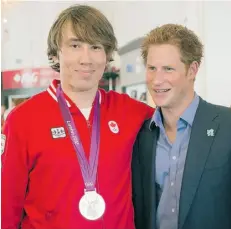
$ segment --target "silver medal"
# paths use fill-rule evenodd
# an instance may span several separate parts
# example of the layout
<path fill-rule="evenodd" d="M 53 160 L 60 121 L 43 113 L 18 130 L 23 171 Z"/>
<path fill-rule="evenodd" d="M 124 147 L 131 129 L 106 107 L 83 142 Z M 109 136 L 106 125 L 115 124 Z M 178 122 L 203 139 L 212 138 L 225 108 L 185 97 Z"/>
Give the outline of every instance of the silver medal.
<path fill-rule="evenodd" d="M 89 220 L 96 220 L 102 217 L 105 211 L 105 202 L 102 196 L 95 191 L 86 191 L 85 193 L 80 200 L 79 205 L 79 209 L 82 216 Z"/>

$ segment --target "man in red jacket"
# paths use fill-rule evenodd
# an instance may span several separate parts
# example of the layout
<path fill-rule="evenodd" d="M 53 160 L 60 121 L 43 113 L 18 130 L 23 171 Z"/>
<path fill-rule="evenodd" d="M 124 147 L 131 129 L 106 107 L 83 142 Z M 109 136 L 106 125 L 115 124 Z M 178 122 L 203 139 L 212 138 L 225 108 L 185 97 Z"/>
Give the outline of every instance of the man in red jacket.
<path fill-rule="evenodd" d="M 116 48 L 116 39 L 111 25 L 105 17 L 97 9 L 87 6 L 72 6 L 61 13 L 51 28 L 48 39 L 48 56 L 52 63 L 52 68 L 60 73 L 60 80 L 53 81 L 47 90 L 33 97 L 13 110 L 7 118 L 3 132 L 2 141 L 2 229 L 66 229 L 134 229 L 133 212 L 131 188 L 131 152 L 137 134 L 144 120 L 152 116 L 153 109 L 143 103 L 133 100 L 129 96 L 111 91 L 107 93 L 97 87 L 112 53 Z"/>

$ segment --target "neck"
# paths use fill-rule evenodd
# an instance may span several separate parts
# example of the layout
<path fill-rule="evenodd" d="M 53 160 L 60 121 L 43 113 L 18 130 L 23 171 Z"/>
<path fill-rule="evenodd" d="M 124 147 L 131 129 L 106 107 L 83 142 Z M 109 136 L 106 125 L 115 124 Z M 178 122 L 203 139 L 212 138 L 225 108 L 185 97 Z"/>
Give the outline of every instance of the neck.
<path fill-rule="evenodd" d="M 166 130 L 172 131 L 176 130 L 177 126 L 177 123 L 180 117 L 194 99 L 194 92 L 189 95 L 184 97 L 185 98 L 181 100 L 183 101 L 178 102 L 177 106 L 175 106 L 168 108 L 161 108 L 161 110 L 163 117 L 163 123 Z"/>
<path fill-rule="evenodd" d="M 61 85 L 62 89 L 67 96 L 72 100 L 79 109 L 89 108 L 93 106 L 92 105 L 94 101 L 98 88 L 99 87 L 95 87 L 89 90 L 85 91 L 80 91 L 76 90 L 70 86 L 67 86 L 61 83 Z"/>

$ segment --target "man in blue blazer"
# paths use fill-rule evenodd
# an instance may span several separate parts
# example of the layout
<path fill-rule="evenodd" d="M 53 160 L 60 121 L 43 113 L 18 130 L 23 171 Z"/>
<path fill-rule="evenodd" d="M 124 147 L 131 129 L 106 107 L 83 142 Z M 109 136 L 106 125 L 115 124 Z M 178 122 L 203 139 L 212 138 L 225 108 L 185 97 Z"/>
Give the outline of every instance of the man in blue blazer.
<path fill-rule="evenodd" d="M 153 29 L 145 38 L 142 45 L 142 54 L 146 68 L 146 76 L 148 89 L 157 108 L 152 118 L 144 123 L 135 143 L 134 148 L 132 165 L 133 179 L 133 200 L 135 211 L 135 217 L 136 229 L 231 229 L 231 109 L 208 103 L 198 96 L 194 90 L 194 84 L 203 54 L 203 46 L 199 39 L 194 32 L 180 25 L 168 24 Z"/>

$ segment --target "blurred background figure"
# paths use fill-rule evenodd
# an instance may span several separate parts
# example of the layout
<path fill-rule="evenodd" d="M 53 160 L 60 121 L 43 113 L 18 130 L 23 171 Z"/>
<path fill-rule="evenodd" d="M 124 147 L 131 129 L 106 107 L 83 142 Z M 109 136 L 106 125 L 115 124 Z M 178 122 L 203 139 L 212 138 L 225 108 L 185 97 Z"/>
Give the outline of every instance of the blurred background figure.
<path fill-rule="evenodd" d="M 147 92 L 143 92 L 141 95 L 139 100 L 143 102 L 147 102 Z"/>
<path fill-rule="evenodd" d="M 1 116 L 2 118 L 6 110 L 6 106 L 5 105 L 1 105 Z"/>
<path fill-rule="evenodd" d="M 131 93 L 131 98 L 137 99 L 137 91 L 136 90 L 132 90 Z"/>
<path fill-rule="evenodd" d="M 12 107 L 5 110 L 3 116 L 3 121 L 5 121 L 10 112 L 17 106 L 19 105 L 28 99 L 29 98 L 16 98 L 12 99 Z"/>
<path fill-rule="evenodd" d="M 4 123 L 4 114 L 6 110 L 6 106 L 5 105 L 1 105 L 1 130 L 2 132 L 2 128 Z"/>

